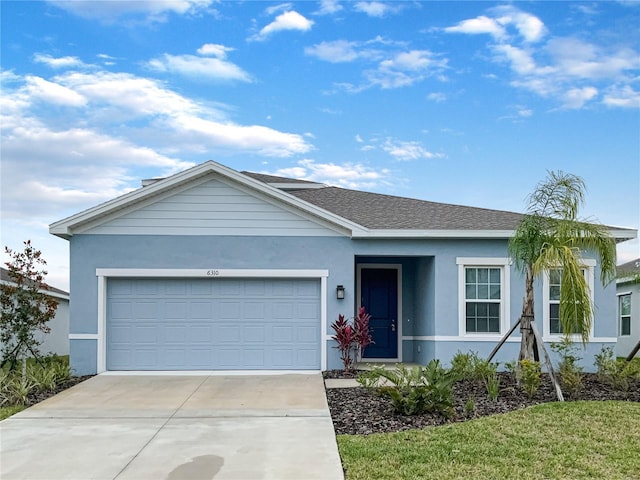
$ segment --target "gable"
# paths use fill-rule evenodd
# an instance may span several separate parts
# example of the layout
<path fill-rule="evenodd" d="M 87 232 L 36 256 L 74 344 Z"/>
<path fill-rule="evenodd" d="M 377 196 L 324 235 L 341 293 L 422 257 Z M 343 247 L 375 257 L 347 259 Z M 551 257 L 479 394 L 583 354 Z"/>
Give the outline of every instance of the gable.
<path fill-rule="evenodd" d="M 226 181 L 219 177 L 209 176 L 199 181 L 152 198 L 111 215 L 95 221 L 75 232 L 89 234 L 144 235 L 223 235 L 308 236 L 335 236 L 340 235 L 336 228 L 319 219 L 245 187 Z"/>

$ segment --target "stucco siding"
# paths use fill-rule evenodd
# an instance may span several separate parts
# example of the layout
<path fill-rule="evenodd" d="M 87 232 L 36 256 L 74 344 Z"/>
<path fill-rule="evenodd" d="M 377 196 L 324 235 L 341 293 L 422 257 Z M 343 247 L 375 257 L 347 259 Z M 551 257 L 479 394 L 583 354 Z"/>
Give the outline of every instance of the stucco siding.
<path fill-rule="evenodd" d="M 90 228 L 83 232 L 87 234 L 160 235 L 239 235 L 300 236 L 336 236 L 340 234 L 324 225 L 318 218 L 313 221 L 300 212 L 293 212 L 291 207 L 275 204 L 255 193 L 251 194 L 238 187 L 230 185 L 218 179 L 210 179 L 204 183 L 144 204 Z"/>
<path fill-rule="evenodd" d="M 327 329 L 320 334 L 327 347 L 327 369 L 340 368 L 339 353 L 330 337 L 333 333 L 330 326 L 340 313 L 352 317 L 357 304 L 356 291 L 356 264 L 377 262 L 402 264 L 403 306 L 402 329 L 403 360 L 424 363 L 436 357 L 446 363 L 458 351 L 476 350 L 484 354 L 489 352 L 500 335 L 480 341 L 462 335 L 459 324 L 458 257 L 503 258 L 507 256 L 505 240 L 354 240 L 344 237 L 329 237 L 150 235 L 96 235 L 76 234 L 71 239 L 71 334 L 98 334 L 98 282 L 96 268 L 130 269 L 134 268 L 195 269 L 322 269 L 328 271 L 326 305 Z M 596 323 L 594 330 L 596 337 L 615 337 L 617 333 L 614 285 L 603 287 L 598 281 L 599 269 L 595 270 Z M 87 360 L 95 350 L 95 340 L 72 340 L 72 366 L 80 373 L 94 373 L 96 362 Z M 508 265 L 510 302 L 508 326 L 519 317 L 524 293 L 524 279 L 513 265 Z M 536 282 L 536 319 L 542 319 L 542 282 Z M 514 341 L 507 344 L 505 358 L 512 360 L 517 354 L 519 332 L 515 332 Z M 345 300 L 336 300 L 335 287 L 345 285 Z M 595 344 L 590 346 L 588 352 L 595 348 Z"/>

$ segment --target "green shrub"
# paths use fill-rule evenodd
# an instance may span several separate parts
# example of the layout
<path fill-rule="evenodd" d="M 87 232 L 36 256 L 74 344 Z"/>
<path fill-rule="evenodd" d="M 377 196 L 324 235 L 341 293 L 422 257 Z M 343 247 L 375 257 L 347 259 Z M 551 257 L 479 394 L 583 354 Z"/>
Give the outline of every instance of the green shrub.
<path fill-rule="evenodd" d="M 500 385 L 498 376 L 497 371 L 497 364 L 495 370 L 488 370 L 485 375 L 484 382 L 486 387 L 487 393 L 489 400 L 494 401 L 498 399 L 500 389 Z"/>
<path fill-rule="evenodd" d="M 577 347 L 569 338 L 565 337 L 560 342 L 551 344 L 551 349 L 558 353 L 560 357 L 558 365 L 558 374 L 560 383 L 564 391 L 571 397 L 575 397 L 582 388 L 583 370 L 578 364 L 581 359 L 576 353 Z"/>
<path fill-rule="evenodd" d="M 541 368 L 540 363 L 528 359 L 524 359 L 519 361 L 519 374 L 522 387 L 529 398 L 532 398 L 538 390 L 541 383 Z"/>
<path fill-rule="evenodd" d="M 636 362 L 628 362 L 624 359 L 616 360 L 612 347 L 603 347 L 600 353 L 595 355 L 595 365 L 597 369 L 597 375 L 601 381 L 610 385 L 615 389 L 626 391 L 630 388 L 631 382 L 635 379 L 640 381 L 640 363 Z"/>
<path fill-rule="evenodd" d="M 453 399 L 452 386 L 456 378 L 451 372 L 443 368 L 438 360 L 432 360 L 424 367 L 407 368 L 405 365 L 399 364 L 392 370 L 388 370 L 381 366 L 376 367 L 358 377 L 360 384 L 390 398 L 395 411 L 402 415 L 416 415 L 424 413 L 438 413 L 448 418 L 453 415 Z"/>

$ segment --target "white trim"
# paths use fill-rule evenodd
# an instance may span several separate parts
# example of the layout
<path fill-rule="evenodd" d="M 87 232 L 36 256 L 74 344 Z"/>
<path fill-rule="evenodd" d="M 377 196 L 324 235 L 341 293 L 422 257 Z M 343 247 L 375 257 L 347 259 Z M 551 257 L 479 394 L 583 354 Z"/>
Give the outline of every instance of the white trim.
<path fill-rule="evenodd" d="M 625 292 L 620 292 L 616 293 L 616 297 L 617 296 L 632 295 L 633 293 L 633 291 L 623 291 Z"/>
<path fill-rule="evenodd" d="M 321 374 L 321 370 L 187 370 L 183 371 L 106 371 L 99 374 L 103 376 L 241 376 L 258 375 L 262 376 L 290 374 L 313 375 Z"/>
<path fill-rule="evenodd" d="M 554 342 L 558 342 L 563 338 L 563 334 L 555 334 L 550 332 L 550 322 L 549 307 L 550 303 L 549 294 L 549 270 L 543 272 L 542 281 L 543 297 L 542 301 L 543 311 L 543 341 Z M 596 262 L 594 259 L 581 259 L 582 268 L 585 268 L 587 273 L 586 278 L 589 290 L 591 303 L 593 308 L 594 302 L 594 295 L 595 277 L 594 273 Z M 592 319 L 589 335 L 589 342 L 593 341 L 594 333 L 595 321 Z M 581 336 L 573 334 L 568 337 L 573 341 L 582 341 Z"/>
<path fill-rule="evenodd" d="M 590 336 L 587 343 L 617 343 L 618 339 L 617 337 L 596 337 Z M 543 336 L 543 341 L 549 343 L 553 343 L 557 342 L 563 338 L 560 336 L 553 335 L 551 336 Z M 582 343 L 581 337 L 577 335 L 571 335 L 569 340 L 575 343 Z"/>
<path fill-rule="evenodd" d="M 68 336 L 69 340 L 98 340 L 100 336 L 96 333 L 97 334 L 83 333 L 70 333 Z"/>
<path fill-rule="evenodd" d="M 98 322 L 97 329 L 98 333 L 97 354 L 97 373 L 101 373 L 107 370 L 106 363 L 106 345 L 107 341 L 106 337 L 107 307 L 107 281 L 105 276 L 102 275 L 97 278 L 98 302 Z"/>
<path fill-rule="evenodd" d="M 501 339 L 503 334 L 509 330 L 510 302 L 511 293 L 510 292 L 510 267 L 512 263 L 511 259 L 507 257 L 456 257 L 456 263 L 458 267 L 458 329 L 459 335 L 472 341 L 483 338 Z M 465 283 L 465 267 L 492 267 L 499 268 L 501 272 L 501 288 L 500 309 L 500 331 L 497 333 L 482 333 L 466 332 L 466 306 Z"/>
<path fill-rule="evenodd" d="M 327 345 L 325 340 L 327 329 L 327 278 L 329 274 L 329 270 L 274 269 L 146 269 L 107 268 L 96 268 L 96 274 L 98 281 L 98 332 L 92 339 L 97 339 L 97 373 L 107 372 L 106 354 L 107 290 L 107 282 L 109 278 L 256 278 L 311 278 L 320 280 L 320 337 L 321 341 L 320 350 L 321 355 L 320 364 L 321 370 L 327 370 Z"/>
<path fill-rule="evenodd" d="M 397 356 L 393 358 L 374 358 L 358 359 L 358 361 L 375 362 L 398 362 L 402 361 L 402 326 L 403 322 L 402 305 L 402 264 L 375 263 L 365 263 L 357 265 L 356 291 L 357 295 L 356 309 L 360 309 L 362 298 L 361 287 L 361 269 L 395 269 L 397 273 L 397 317 L 396 321 L 397 325 Z"/>
<path fill-rule="evenodd" d="M 321 337 L 321 370 L 323 371 L 327 370 L 327 343 L 324 339 L 327 331 L 327 298 L 328 300 L 327 291 L 327 276 L 323 275 L 320 279 L 321 283 L 320 302 L 321 328 L 320 339 Z"/>
<path fill-rule="evenodd" d="M 328 270 L 309 270 L 287 269 L 219 269 L 211 266 L 211 268 L 191 269 L 139 269 L 133 268 L 129 269 L 109 268 L 96 268 L 96 274 L 99 278 L 101 276 L 108 277 L 138 277 L 171 278 L 175 277 L 184 278 L 326 278 L 329 274 Z"/>
<path fill-rule="evenodd" d="M 440 229 L 436 230 L 432 229 L 362 229 L 360 232 L 353 231 L 352 238 L 378 238 L 382 239 L 407 238 L 498 238 L 511 238 L 514 234 L 514 230 L 477 230 L 455 229 Z"/>
<path fill-rule="evenodd" d="M 402 340 L 449 342 L 496 342 L 500 340 L 501 336 L 486 336 L 486 335 L 474 337 L 468 336 L 404 336 Z M 617 341 L 617 337 L 594 337 L 589 339 L 589 343 L 614 343 Z M 508 343 L 518 343 L 521 341 L 520 337 L 510 337 L 505 341 Z M 542 341 L 550 343 L 555 342 L 559 339 L 546 337 Z"/>

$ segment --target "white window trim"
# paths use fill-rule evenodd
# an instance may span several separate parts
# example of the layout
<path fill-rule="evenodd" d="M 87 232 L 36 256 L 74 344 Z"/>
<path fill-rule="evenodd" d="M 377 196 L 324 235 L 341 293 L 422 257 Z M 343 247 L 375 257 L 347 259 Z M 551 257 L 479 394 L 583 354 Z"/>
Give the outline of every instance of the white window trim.
<path fill-rule="evenodd" d="M 459 328 L 459 337 L 467 339 L 479 338 L 495 340 L 501 338 L 510 328 L 509 322 L 510 308 L 510 266 L 512 262 L 510 258 L 500 257 L 456 257 L 456 263 L 458 266 L 458 306 Z M 465 267 L 489 267 L 500 268 L 501 272 L 501 290 L 500 313 L 500 332 L 496 333 L 480 332 L 476 333 L 472 332 L 466 332 L 466 309 L 465 286 Z"/>
<path fill-rule="evenodd" d="M 562 339 L 564 335 L 550 332 L 550 320 L 549 307 L 550 303 L 549 292 L 549 271 L 543 272 L 543 293 L 542 297 L 543 313 L 543 341 L 548 342 L 556 342 Z M 586 276 L 587 284 L 589 288 L 591 305 L 594 306 L 595 267 L 597 262 L 593 259 L 583 259 L 581 267 L 586 269 Z M 592 320 L 589 336 L 589 341 L 594 341 L 594 323 Z M 574 342 L 581 341 L 580 335 L 573 334 L 568 337 Z"/>
<path fill-rule="evenodd" d="M 321 282 L 320 296 L 321 344 L 321 371 L 327 370 L 327 343 L 325 339 L 325 333 L 327 329 L 327 281 L 329 274 L 328 270 L 272 269 L 217 269 L 213 268 L 193 269 L 129 269 L 97 268 L 96 273 L 98 284 L 98 299 L 97 303 L 98 317 L 97 334 L 81 338 L 87 340 L 96 338 L 97 344 L 97 373 L 100 374 L 107 371 L 106 360 L 107 282 L 109 278 L 116 277 L 124 278 L 131 277 L 156 278 L 318 278 Z"/>
<path fill-rule="evenodd" d="M 617 293 L 617 307 L 616 305 L 617 311 L 618 335 L 621 337 L 629 337 L 632 335 L 631 331 L 632 323 L 631 318 L 632 319 L 631 313 L 627 315 L 630 319 L 630 334 L 622 334 L 622 316 L 620 310 L 620 297 L 628 295 L 631 297 L 632 291 L 624 292 Z M 632 310 L 632 302 L 630 307 Z"/>

